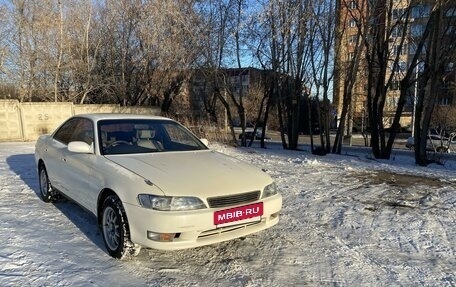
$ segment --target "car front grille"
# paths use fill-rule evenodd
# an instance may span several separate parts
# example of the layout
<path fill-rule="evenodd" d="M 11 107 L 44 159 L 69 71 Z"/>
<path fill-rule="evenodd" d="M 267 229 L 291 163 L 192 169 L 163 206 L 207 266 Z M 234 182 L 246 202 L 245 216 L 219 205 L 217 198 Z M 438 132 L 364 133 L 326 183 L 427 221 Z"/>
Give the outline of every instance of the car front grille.
<path fill-rule="evenodd" d="M 250 192 L 239 194 L 226 196 L 216 197 L 212 197 L 207 199 L 208 203 L 209 203 L 209 207 L 213 208 L 217 208 L 236 205 L 240 204 L 244 204 L 248 203 L 253 202 L 259 199 L 260 195 L 260 191 L 252 191 L 254 192 Z"/>

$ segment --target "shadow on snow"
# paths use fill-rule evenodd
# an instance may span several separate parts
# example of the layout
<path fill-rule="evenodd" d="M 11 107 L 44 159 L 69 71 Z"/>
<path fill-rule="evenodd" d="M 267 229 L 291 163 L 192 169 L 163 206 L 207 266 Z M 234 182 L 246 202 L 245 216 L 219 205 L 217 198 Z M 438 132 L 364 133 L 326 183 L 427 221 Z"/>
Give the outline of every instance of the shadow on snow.
<path fill-rule="evenodd" d="M 102 237 L 96 218 L 72 201 L 64 199 L 60 199 L 53 204 L 57 209 L 71 221 L 84 235 L 101 249 L 106 252 Z M 18 154 L 7 157 L 6 161 L 10 168 L 36 195 L 37 199 L 41 200 L 39 188 L 39 184 L 38 173 L 33 154 Z"/>

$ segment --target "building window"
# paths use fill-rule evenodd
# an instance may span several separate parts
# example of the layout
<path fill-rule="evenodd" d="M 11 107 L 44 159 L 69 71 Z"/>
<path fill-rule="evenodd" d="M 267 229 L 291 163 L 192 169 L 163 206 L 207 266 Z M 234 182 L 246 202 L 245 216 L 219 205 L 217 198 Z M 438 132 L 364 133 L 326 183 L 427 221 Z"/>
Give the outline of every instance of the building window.
<path fill-rule="evenodd" d="M 432 8 L 428 5 L 420 4 L 421 5 L 417 5 L 412 8 L 412 18 L 422 18 L 429 17 L 431 9 Z"/>
<path fill-rule="evenodd" d="M 390 86 L 390 90 L 400 90 L 400 82 L 396 80 L 392 80 L 394 81 L 391 81 Z"/>
<path fill-rule="evenodd" d="M 402 61 L 401 61 L 397 63 L 392 64 L 394 65 L 393 66 L 392 70 L 395 72 L 404 71 L 406 70 L 407 66 L 406 62 Z"/>
<path fill-rule="evenodd" d="M 404 43 L 400 52 L 401 55 L 407 55 L 408 49 L 407 44 Z"/>
<path fill-rule="evenodd" d="M 444 97 L 440 99 L 439 104 L 442 106 L 448 106 L 449 104 L 449 99 L 448 97 Z"/>
<path fill-rule="evenodd" d="M 394 37 L 402 37 L 403 35 L 403 27 L 401 26 L 396 26 L 392 29 L 391 36 Z"/>
<path fill-rule="evenodd" d="M 348 60 L 350 61 L 354 59 L 354 57 L 355 53 L 353 52 L 349 52 L 348 55 Z"/>
<path fill-rule="evenodd" d="M 424 26 L 421 24 L 412 24 L 410 30 L 411 31 L 410 33 L 412 37 L 421 37 L 423 35 L 424 31 Z"/>
<path fill-rule="evenodd" d="M 350 19 L 348 25 L 349 23 L 349 27 L 356 27 L 357 25 L 357 20 L 353 18 Z"/>
<path fill-rule="evenodd" d="M 404 43 L 403 46 L 399 45 L 394 45 L 392 51 L 393 56 L 396 56 L 397 54 L 402 55 L 406 55 L 407 53 L 407 47 Z"/>
<path fill-rule="evenodd" d="M 348 38 L 348 42 L 351 46 L 352 45 L 356 44 L 358 39 L 358 35 L 350 35 Z"/>
<path fill-rule="evenodd" d="M 393 9 L 393 11 L 392 16 L 393 20 L 398 20 L 403 18 L 405 14 L 405 9 L 401 8 L 402 9 Z"/>
<path fill-rule="evenodd" d="M 452 7 L 448 9 L 445 14 L 446 17 L 455 17 L 456 15 L 456 8 L 454 7 Z"/>
<path fill-rule="evenodd" d="M 355 1 L 350 1 L 348 5 L 348 8 L 352 10 L 357 8 L 357 2 Z"/>
<path fill-rule="evenodd" d="M 414 55 L 416 53 L 417 47 L 416 43 L 409 43 L 408 47 L 408 51 L 410 55 Z"/>

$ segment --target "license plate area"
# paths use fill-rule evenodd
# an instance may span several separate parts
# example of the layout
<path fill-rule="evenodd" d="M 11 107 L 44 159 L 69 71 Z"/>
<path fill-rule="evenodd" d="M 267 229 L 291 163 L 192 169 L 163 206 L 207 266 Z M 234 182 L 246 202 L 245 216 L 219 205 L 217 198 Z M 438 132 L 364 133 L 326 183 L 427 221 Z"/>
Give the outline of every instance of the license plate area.
<path fill-rule="evenodd" d="M 218 227 L 227 226 L 247 222 L 257 221 L 261 220 L 261 216 L 263 215 L 263 202 L 252 204 L 221 210 L 214 212 L 214 224 Z"/>

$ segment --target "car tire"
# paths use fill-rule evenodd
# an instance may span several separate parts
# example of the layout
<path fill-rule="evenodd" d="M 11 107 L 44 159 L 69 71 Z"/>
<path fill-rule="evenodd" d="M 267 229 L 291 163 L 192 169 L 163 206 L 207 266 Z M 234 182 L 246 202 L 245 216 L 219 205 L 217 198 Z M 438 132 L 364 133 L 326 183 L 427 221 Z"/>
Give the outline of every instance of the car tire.
<path fill-rule="evenodd" d="M 130 240 L 129 226 L 125 211 L 119 198 L 114 195 L 109 195 L 104 201 L 102 209 L 101 228 L 104 242 L 109 255 L 118 259 L 124 259 L 129 257 L 138 255 L 140 250 L 140 246 L 134 245 Z"/>
<path fill-rule="evenodd" d="M 49 180 L 48 174 L 44 164 L 42 162 L 39 167 L 38 174 L 39 172 L 39 184 L 41 199 L 45 202 L 55 202 L 57 199 L 58 195 L 57 193 L 52 186 Z"/>

